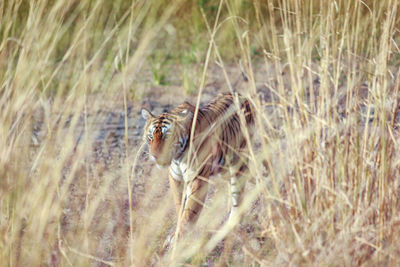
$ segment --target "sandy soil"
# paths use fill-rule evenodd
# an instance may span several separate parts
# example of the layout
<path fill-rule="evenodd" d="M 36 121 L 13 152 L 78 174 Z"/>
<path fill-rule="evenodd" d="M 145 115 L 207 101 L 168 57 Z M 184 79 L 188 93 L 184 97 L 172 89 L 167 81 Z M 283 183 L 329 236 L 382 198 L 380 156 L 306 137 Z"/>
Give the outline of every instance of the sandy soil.
<path fill-rule="evenodd" d="M 160 177 L 165 176 L 165 170 L 158 170 L 148 159 L 146 149 L 138 151 L 142 143 L 141 138 L 145 122 L 141 115 L 141 109 L 145 107 L 155 114 L 167 111 L 184 101 L 196 103 L 197 95 L 187 95 L 181 85 L 179 78 L 171 76 L 166 86 L 153 86 L 151 76 L 147 74 L 142 77 L 136 93 L 141 96 L 139 100 L 129 100 L 127 109 L 128 145 L 126 149 L 125 134 L 125 111 L 123 107 L 122 94 L 114 96 L 110 98 L 97 95 L 90 96 L 89 102 L 95 102 L 87 114 L 89 138 L 92 150 L 85 162 L 75 174 L 74 182 L 70 186 L 70 195 L 63 213 L 63 220 L 62 231 L 67 239 L 73 240 L 73 234 L 76 223 L 82 221 L 82 213 L 87 202 L 95 198 L 98 192 L 107 181 L 107 191 L 97 210 L 102 211 L 94 214 L 93 222 L 109 220 L 108 226 L 91 224 L 91 233 L 99 237 L 97 256 L 105 260 L 113 260 L 121 256 L 116 252 L 123 246 L 117 242 L 129 233 L 129 216 L 128 209 L 129 205 L 127 177 L 131 178 L 132 206 L 136 213 L 136 222 L 145 219 L 150 204 L 142 204 L 141 199 L 151 190 L 151 185 L 155 183 L 161 184 L 165 189 L 155 195 L 162 199 L 168 190 L 168 179 L 154 180 L 154 177 Z M 279 83 L 277 79 L 277 73 L 271 65 L 258 64 L 254 79 L 258 97 L 263 103 L 264 114 L 268 114 L 268 122 L 265 127 L 269 127 L 272 135 L 280 136 L 279 128 L 282 123 L 282 109 L 276 103 L 279 98 Z M 210 70 L 200 103 L 206 103 L 219 93 L 229 91 L 224 75 L 220 67 L 213 65 Z M 308 93 L 311 85 L 314 93 L 313 97 L 308 94 L 304 95 L 305 101 L 311 111 L 316 109 L 311 100 L 319 97 L 318 91 L 320 86 L 320 78 L 305 71 L 300 76 Z M 228 66 L 227 71 L 232 87 L 239 92 L 248 92 L 247 88 L 252 84 L 244 81 L 239 66 Z M 48 134 L 48 130 L 43 123 L 43 112 L 39 112 L 35 116 L 34 128 L 31 147 L 39 147 L 40 143 Z M 346 87 L 342 85 L 336 98 L 340 121 L 345 119 L 350 111 L 344 110 L 346 95 Z M 84 114 L 82 114 L 74 133 L 77 148 L 85 139 L 85 133 Z M 265 240 L 260 240 L 255 237 L 259 234 L 253 225 L 244 223 L 243 228 L 254 241 L 255 247 L 266 246 Z M 289 68 L 284 66 L 279 71 L 283 76 L 283 86 L 286 93 L 296 89 L 291 84 L 291 77 Z M 368 87 L 362 83 L 355 90 L 366 101 L 368 94 Z M 225 190 L 223 182 L 217 181 L 217 189 L 212 189 L 207 201 L 219 190 Z M 360 101 L 358 109 L 354 110 L 364 119 L 365 102 Z M 131 166 L 138 154 L 139 162 L 134 170 L 127 170 L 124 166 Z M 175 214 L 169 213 L 169 218 L 172 226 Z M 67 166 L 65 170 L 65 177 L 71 171 Z M 66 132 L 69 126 L 68 121 L 63 127 Z"/>

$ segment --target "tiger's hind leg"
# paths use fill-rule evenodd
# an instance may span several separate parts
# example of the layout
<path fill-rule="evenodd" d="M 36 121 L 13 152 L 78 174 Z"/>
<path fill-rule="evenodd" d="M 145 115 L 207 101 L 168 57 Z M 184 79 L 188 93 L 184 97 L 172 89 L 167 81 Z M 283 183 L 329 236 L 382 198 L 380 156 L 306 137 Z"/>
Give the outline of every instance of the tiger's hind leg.
<path fill-rule="evenodd" d="M 236 215 L 238 211 L 239 206 L 242 204 L 243 197 L 243 193 L 245 186 L 246 182 L 246 178 L 244 174 L 244 173 L 247 169 L 247 167 L 244 163 L 239 169 L 240 170 L 234 171 L 231 167 L 230 169 L 231 177 L 230 181 L 231 203 L 231 208 L 229 218 L 229 222 L 232 222 L 232 220 Z"/>

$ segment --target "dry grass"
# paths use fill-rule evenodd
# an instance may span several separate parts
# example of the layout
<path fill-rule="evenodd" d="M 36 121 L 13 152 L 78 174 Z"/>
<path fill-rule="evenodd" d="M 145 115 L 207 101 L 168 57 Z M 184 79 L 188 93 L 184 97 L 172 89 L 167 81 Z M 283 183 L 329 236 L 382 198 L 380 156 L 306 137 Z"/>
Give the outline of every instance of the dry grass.
<path fill-rule="evenodd" d="M 326 266 L 370 265 L 393 266 L 400 264 L 400 136 L 399 131 L 400 71 L 400 21 L 398 0 L 366 1 L 290 1 L 200 1 L 188 3 L 181 1 L 81 1 L 12 0 L 0 2 L 0 261 L 3 266 L 81 265 L 171 265 L 244 266 L 309 265 Z M 211 179 L 213 189 L 197 225 L 186 237 L 175 243 L 176 248 L 161 252 L 164 241 L 174 232 L 175 216 L 164 170 L 157 170 L 147 158 L 139 138 L 144 123 L 138 116 L 141 105 L 152 105 L 157 111 L 186 97 L 199 102 L 218 90 L 237 90 L 252 99 L 257 111 L 257 138 L 249 157 L 250 177 L 241 222 L 236 225 L 225 224 L 229 206 L 227 184 L 219 179 Z M 239 82 L 239 58 L 249 79 L 247 83 Z"/>

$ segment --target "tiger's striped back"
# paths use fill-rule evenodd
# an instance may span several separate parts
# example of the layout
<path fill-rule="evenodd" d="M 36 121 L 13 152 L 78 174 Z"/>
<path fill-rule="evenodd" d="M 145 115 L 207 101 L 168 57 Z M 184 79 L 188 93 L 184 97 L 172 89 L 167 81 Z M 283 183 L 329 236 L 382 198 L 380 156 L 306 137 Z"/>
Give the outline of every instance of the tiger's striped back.
<path fill-rule="evenodd" d="M 193 148 L 192 151 L 195 151 L 192 156 L 198 158 L 202 161 L 209 155 L 211 155 L 212 161 L 211 170 L 210 174 L 216 174 L 226 167 L 235 164 L 246 145 L 246 140 L 243 131 L 247 131 L 251 138 L 254 121 L 254 113 L 248 100 L 243 97 L 238 95 L 237 99 L 238 103 L 235 104 L 234 97 L 231 93 L 220 94 L 207 105 L 199 109 L 194 135 L 194 139 L 192 143 Z"/>

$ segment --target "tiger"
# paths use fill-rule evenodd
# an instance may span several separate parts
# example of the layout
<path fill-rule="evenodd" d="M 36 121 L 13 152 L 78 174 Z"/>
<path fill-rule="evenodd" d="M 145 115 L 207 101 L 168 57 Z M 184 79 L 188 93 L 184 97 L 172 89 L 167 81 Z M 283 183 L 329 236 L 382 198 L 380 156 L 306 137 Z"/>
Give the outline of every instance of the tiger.
<path fill-rule="evenodd" d="M 153 115 L 148 109 L 143 108 L 141 112 L 142 116 L 146 121 L 143 137 L 149 148 L 149 155 L 159 167 L 169 167 L 169 183 L 181 229 L 196 222 L 203 207 L 208 190 L 209 177 L 219 174 L 230 177 L 231 207 L 228 221 L 233 219 L 243 199 L 243 191 L 245 184 L 244 173 L 247 169 L 248 141 L 252 139 L 255 118 L 253 106 L 248 99 L 236 93 L 220 93 L 209 103 L 199 109 L 195 117 L 196 107 L 188 102 L 183 103 L 170 111 L 157 116 Z"/>

